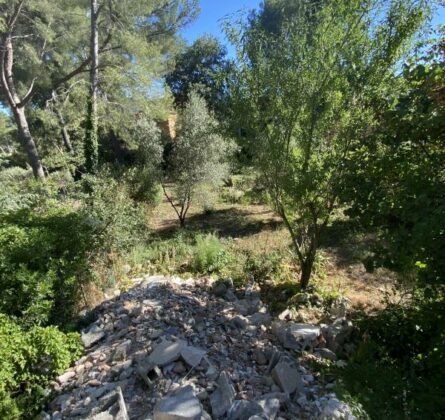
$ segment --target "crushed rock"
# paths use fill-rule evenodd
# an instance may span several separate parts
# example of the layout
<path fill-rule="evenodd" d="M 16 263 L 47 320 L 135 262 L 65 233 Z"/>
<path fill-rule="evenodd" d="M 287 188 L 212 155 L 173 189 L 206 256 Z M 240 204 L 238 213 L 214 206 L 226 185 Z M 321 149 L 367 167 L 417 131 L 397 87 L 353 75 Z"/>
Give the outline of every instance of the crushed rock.
<path fill-rule="evenodd" d="M 332 351 L 342 345 L 352 328 L 347 321 L 338 321 L 332 328 L 293 323 L 287 315 L 274 322 L 257 293 L 247 290 L 242 300 L 237 298 L 229 281 L 220 282 L 209 286 L 208 280 L 183 280 L 176 277 L 149 276 L 135 280 L 130 290 L 103 303 L 94 310 L 99 318 L 82 333 L 82 340 L 86 348 L 84 355 L 51 386 L 55 395 L 42 418 L 131 420 L 218 419 L 320 419 L 355 418 L 347 406 L 332 394 L 332 384 L 323 384 L 317 374 L 310 371 L 298 351 L 317 351 L 312 357 L 334 358 L 335 352 L 323 349 L 324 341 L 321 335 L 325 333 Z"/>

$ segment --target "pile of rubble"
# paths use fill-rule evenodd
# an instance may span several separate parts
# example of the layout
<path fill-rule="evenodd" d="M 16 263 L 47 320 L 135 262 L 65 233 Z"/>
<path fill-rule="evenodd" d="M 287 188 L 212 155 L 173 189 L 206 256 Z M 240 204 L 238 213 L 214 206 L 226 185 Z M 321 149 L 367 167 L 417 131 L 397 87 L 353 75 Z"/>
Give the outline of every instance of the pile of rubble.
<path fill-rule="evenodd" d="M 328 326 L 293 323 L 286 312 L 274 321 L 256 293 L 248 288 L 241 298 L 237 297 L 230 281 L 219 281 L 210 286 L 206 280 L 182 280 L 177 278 L 147 277 L 136 281 L 132 289 L 116 298 L 105 302 L 96 309 L 98 319 L 83 332 L 82 339 L 86 348 L 85 354 L 73 367 L 60 376 L 53 386 L 58 395 L 42 415 L 44 419 L 64 419 L 119 420 L 134 419 L 177 420 L 226 419 L 232 420 L 303 419 L 354 419 L 349 407 L 337 399 L 332 391 L 334 383 L 321 382 L 297 356 L 303 352 L 311 352 L 314 356 L 335 361 L 342 352 L 353 327 L 343 318 Z"/>

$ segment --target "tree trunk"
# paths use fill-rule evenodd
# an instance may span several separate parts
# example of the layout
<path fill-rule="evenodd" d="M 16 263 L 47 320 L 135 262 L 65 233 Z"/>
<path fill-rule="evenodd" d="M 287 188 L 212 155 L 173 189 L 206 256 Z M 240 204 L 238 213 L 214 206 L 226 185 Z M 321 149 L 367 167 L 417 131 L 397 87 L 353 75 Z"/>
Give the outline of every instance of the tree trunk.
<path fill-rule="evenodd" d="M 30 132 L 25 111 L 25 105 L 31 96 L 32 84 L 29 92 L 22 101 L 18 95 L 15 86 L 13 75 L 13 54 L 12 35 L 8 34 L 5 39 L 2 50 L 1 59 L 1 87 L 10 108 L 14 116 L 21 140 L 28 158 L 29 163 L 33 171 L 34 177 L 38 179 L 45 179 L 43 167 L 40 160 L 35 142 Z"/>
<path fill-rule="evenodd" d="M 55 109 L 56 114 L 61 128 L 61 132 L 63 144 L 67 152 L 71 153 L 74 151 L 68 131 L 67 131 L 64 118 L 61 112 L 57 109 Z"/>
<path fill-rule="evenodd" d="M 21 140 L 26 152 L 28 159 L 30 165 L 32 169 L 34 177 L 38 179 L 44 179 L 45 177 L 44 171 L 38 153 L 35 142 L 29 130 L 26 116 L 25 111 L 23 107 L 15 107 L 13 110 L 14 117 L 18 128 Z"/>
<path fill-rule="evenodd" d="M 99 48 L 99 39 L 98 16 L 99 13 L 98 0 L 91 0 L 91 37 L 90 41 L 91 57 L 90 82 L 90 94 L 88 110 L 85 144 L 85 158 L 86 168 L 88 173 L 94 173 L 97 171 L 98 161 L 98 139 L 97 104 L 98 80 Z"/>
<path fill-rule="evenodd" d="M 300 286 L 302 290 L 306 289 L 308 287 L 312 273 L 315 257 L 309 256 L 301 263 L 301 265 Z"/>
<path fill-rule="evenodd" d="M 301 272 L 300 281 L 300 285 L 301 289 L 305 289 L 308 287 L 311 277 L 316 256 L 318 245 L 318 237 L 316 236 L 311 239 L 310 247 L 307 253 L 302 260 L 301 258 L 300 261 Z"/>

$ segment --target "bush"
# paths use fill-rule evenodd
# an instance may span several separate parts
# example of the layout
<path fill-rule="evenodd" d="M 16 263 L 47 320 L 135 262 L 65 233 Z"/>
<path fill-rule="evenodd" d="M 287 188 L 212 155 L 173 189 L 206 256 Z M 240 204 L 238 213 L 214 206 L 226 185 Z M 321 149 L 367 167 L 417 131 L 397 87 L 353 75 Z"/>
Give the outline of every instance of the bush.
<path fill-rule="evenodd" d="M 91 255 L 99 245 L 94 229 L 82 213 L 75 212 L 68 208 L 62 207 L 40 212 L 32 210 L 21 210 L 0 218 L 0 282 L 3 286 L 0 290 L 0 311 L 18 319 L 24 325 L 45 324 L 51 321 L 62 321 L 71 316 L 79 288 L 92 278 L 89 264 Z"/>
<path fill-rule="evenodd" d="M 75 360 L 81 355 L 82 348 L 78 334 L 64 334 L 55 327 L 41 327 L 35 326 L 28 330 L 24 330 L 7 316 L 0 314 L 0 418 L 11 420 L 21 418 L 30 418 L 41 409 L 46 397 L 45 387 L 58 375 L 62 373 Z"/>
<path fill-rule="evenodd" d="M 0 281 L 2 285 L 0 292 L 0 310 L 27 326 L 54 323 L 61 325 L 70 321 L 81 304 L 86 304 L 83 291 L 85 285 L 97 279 L 104 283 L 109 279 L 104 277 L 104 267 L 116 267 L 118 256 L 126 254 L 140 239 L 145 229 L 145 216 L 142 207 L 137 205 L 129 198 L 126 186 L 118 183 L 110 173 L 106 172 L 96 177 L 88 177 L 80 184 L 54 177 L 44 184 L 22 183 L 23 191 L 9 189 L 5 195 L 12 205 L 0 212 Z"/>
<path fill-rule="evenodd" d="M 201 233 L 196 236 L 196 246 L 192 266 L 195 271 L 203 273 L 209 273 L 220 272 L 228 263 L 230 256 L 225 248 L 218 238 L 213 234 L 202 235 Z"/>
<path fill-rule="evenodd" d="M 366 316 L 357 323 L 365 337 L 346 369 L 340 372 L 348 392 L 361 402 L 372 419 L 393 418 L 403 418 L 418 419 L 423 418 L 440 419 L 445 411 L 445 384 L 443 380 L 445 376 L 445 320 L 443 316 L 445 312 L 445 300 L 425 301 L 406 307 L 398 305 L 391 305 L 375 316 Z"/>

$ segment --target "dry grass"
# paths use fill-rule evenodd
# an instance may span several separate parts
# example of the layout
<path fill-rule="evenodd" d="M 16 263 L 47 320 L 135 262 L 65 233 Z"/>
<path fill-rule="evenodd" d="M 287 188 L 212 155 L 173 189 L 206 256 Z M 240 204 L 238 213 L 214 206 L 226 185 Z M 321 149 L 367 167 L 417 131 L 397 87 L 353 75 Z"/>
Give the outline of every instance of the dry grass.
<path fill-rule="evenodd" d="M 367 273 L 359 257 L 368 249 L 373 239 L 356 235 L 349 225 L 348 221 L 340 218 L 333 223 L 327 231 L 322 241 L 323 267 L 323 274 L 315 280 L 318 286 L 330 293 L 338 293 L 349 298 L 353 308 L 368 311 L 372 311 L 383 307 L 382 301 L 386 293 L 391 290 L 395 282 L 395 274 L 385 270 L 378 270 L 373 273 Z M 192 206 L 189 212 L 186 224 L 187 228 L 192 231 L 213 232 L 225 239 L 230 239 L 231 246 L 242 252 L 244 251 L 262 257 L 274 251 L 289 252 L 290 238 L 279 217 L 266 206 L 260 205 L 243 205 L 218 203 L 212 213 L 205 213 L 197 206 Z M 153 212 L 151 216 L 151 227 L 161 238 L 168 238 L 178 230 L 179 226 L 174 210 L 165 199 Z M 295 267 L 290 267 L 290 271 L 295 271 Z M 294 273 L 297 281 L 298 273 Z"/>

